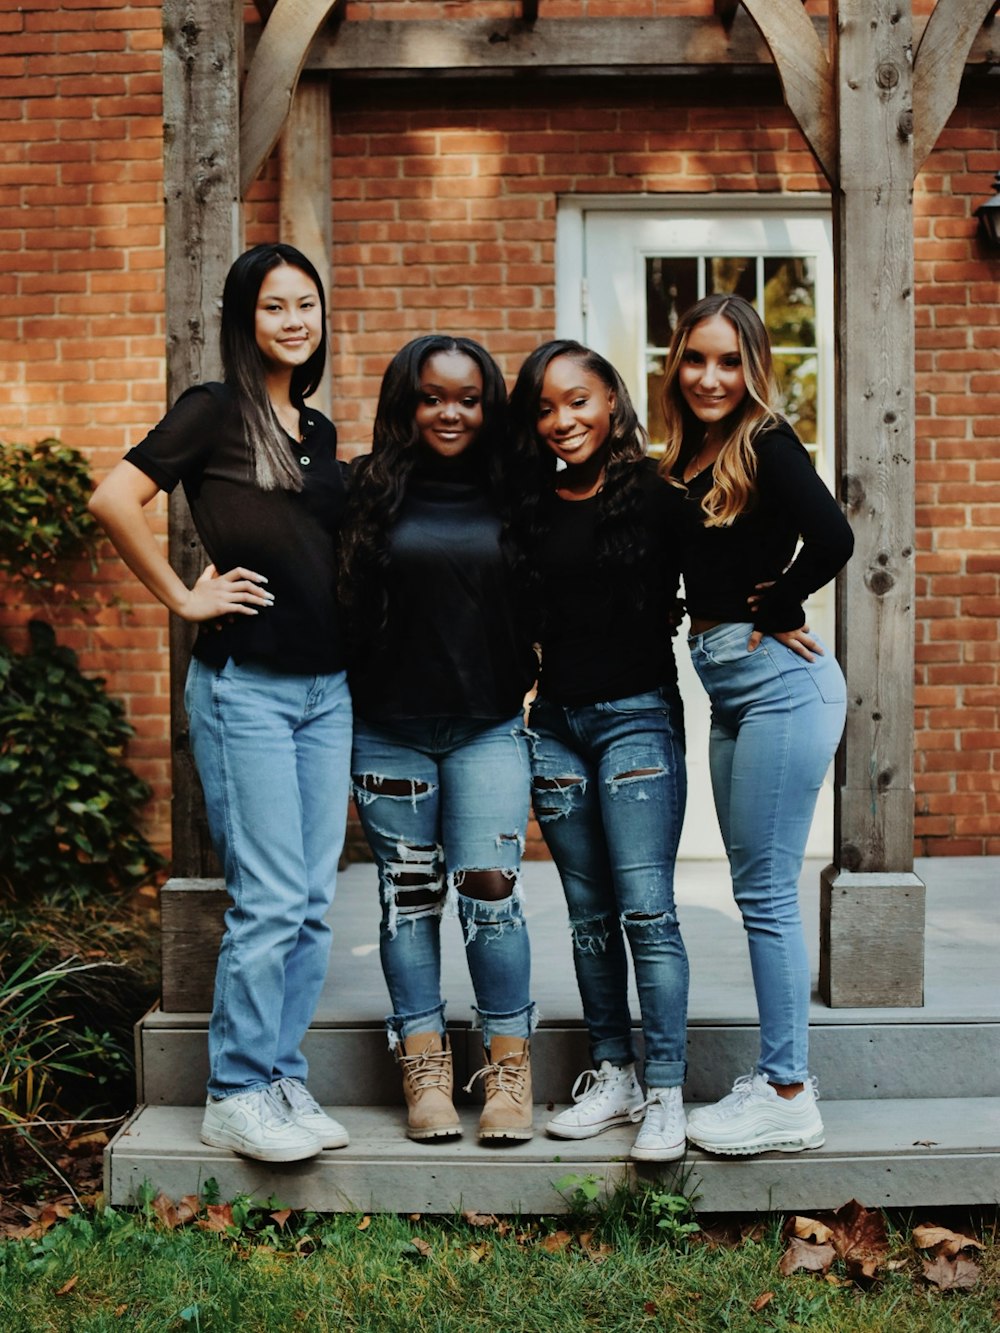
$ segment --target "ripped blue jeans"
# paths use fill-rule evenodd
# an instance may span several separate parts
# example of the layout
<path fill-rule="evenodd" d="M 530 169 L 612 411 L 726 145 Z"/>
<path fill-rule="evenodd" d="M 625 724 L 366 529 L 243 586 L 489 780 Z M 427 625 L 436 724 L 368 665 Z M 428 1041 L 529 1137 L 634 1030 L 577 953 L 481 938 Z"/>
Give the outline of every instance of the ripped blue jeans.
<path fill-rule="evenodd" d="M 595 1066 L 604 1059 L 621 1066 L 635 1060 L 628 996 L 627 938 L 636 977 L 645 1047 L 645 1082 L 650 1087 L 680 1086 L 685 1076 L 688 964 L 674 906 L 674 865 L 687 798 L 682 705 L 676 690 L 660 691 L 570 709 L 538 697 L 528 715 L 535 815 L 558 869 L 568 905 L 575 968 Z"/>
<path fill-rule="evenodd" d="M 528 1038 L 534 1023 L 534 1007 L 530 999 L 530 945 L 521 903 L 520 867 L 529 803 L 530 768 L 522 717 L 518 715 L 503 723 L 450 717 L 398 720 L 374 726 L 358 719 L 355 724 L 352 765 L 354 796 L 364 831 L 378 866 L 381 902 L 380 957 L 394 1012 L 386 1019 L 391 1047 L 412 1033 L 446 1030 L 441 990 L 441 921 L 446 912 L 459 917 L 476 1003 L 476 1015 L 487 1050 L 493 1034 Z"/>

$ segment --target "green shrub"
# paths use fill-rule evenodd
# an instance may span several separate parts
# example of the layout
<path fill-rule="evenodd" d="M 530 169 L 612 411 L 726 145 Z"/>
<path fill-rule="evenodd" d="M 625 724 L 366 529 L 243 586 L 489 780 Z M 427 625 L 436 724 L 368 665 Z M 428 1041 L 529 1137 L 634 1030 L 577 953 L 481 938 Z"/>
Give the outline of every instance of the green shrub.
<path fill-rule="evenodd" d="M 121 704 L 105 693 L 103 680 L 82 675 L 72 650 L 58 645 L 52 628 L 35 620 L 30 625 L 31 651 L 21 655 L 0 644 L 0 879 L 20 902 L 36 896 L 84 898 L 127 891 L 149 877 L 163 862 L 137 827 L 134 815 L 150 792 L 122 761 L 123 747 L 132 733 Z"/>
<path fill-rule="evenodd" d="M 59 584 L 61 571 L 67 561 L 87 556 L 92 562 L 100 531 L 86 508 L 91 489 L 88 466 L 82 455 L 53 439 L 46 439 L 33 445 L 0 444 L 0 574 L 19 579 L 33 588 L 51 588 Z"/>

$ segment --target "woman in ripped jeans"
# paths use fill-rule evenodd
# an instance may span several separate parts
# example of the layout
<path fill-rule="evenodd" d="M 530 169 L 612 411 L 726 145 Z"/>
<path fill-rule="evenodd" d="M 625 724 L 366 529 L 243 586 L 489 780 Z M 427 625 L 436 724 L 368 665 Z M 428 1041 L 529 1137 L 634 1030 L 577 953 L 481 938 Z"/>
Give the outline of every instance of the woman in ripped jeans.
<path fill-rule="evenodd" d="M 387 1021 L 390 1046 L 402 1069 L 410 1138 L 420 1141 L 460 1135 L 440 978 L 442 915 L 456 913 L 461 924 L 483 1040 L 485 1101 L 478 1132 L 483 1140 L 525 1140 L 533 1135 L 529 1040 L 534 1025 L 528 936 L 522 911 L 519 875 L 529 801 L 530 768 L 521 707 L 537 671 L 535 654 L 517 613 L 510 543 L 502 517 L 508 510 L 506 391 L 499 369 L 485 350 L 470 339 L 433 335 L 414 339 L 396 354 L 383 376 L 370 453 L 354 463 L 341 581 L 353 644 L 349 672 L 354 700 L 353 788 L 360 818 L 378 866 L 381 895 L 380 956 L 393 1010 Z"/>
<path fill-rule="evenodd" d="M 530 553 L 540 611 L 542 661 L 539 690 L 529 716 L 534 811 L 561 877 L 569 911 L 574 960 L 595 1068 L 581 1075 L 573 1089 L 574 1103 L 551 1118 L 546 1129 L 555 1137 L 583 1140 L 617 1125 L 643 1120 L 631 1154 L 637 1160 L 670 1161 L 685 1153 L 684 1085 L 688 966 L 674 905 L 673 872 L 686 798 L 683 719 L 670 638 L 678 575 L 667 514 L 672 492 L 645 455 L 645 437 L 620 376 L 604 358 L 575 342 L 555 341 L 536 349 L 523 364 L 510 401 L 519 457 L 536 479 L 525 486 L 521 539 Z M 645 1049 L 645 1093 L 636 1078 L 628 989 L 626 938 L 632 956 L 640 1002 Z"/>

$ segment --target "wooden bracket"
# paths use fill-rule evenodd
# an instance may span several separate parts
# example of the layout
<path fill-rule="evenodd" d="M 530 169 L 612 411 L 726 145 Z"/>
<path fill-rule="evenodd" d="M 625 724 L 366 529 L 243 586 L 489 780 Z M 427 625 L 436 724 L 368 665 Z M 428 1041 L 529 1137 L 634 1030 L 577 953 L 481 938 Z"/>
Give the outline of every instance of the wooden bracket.
<path fill-rule="evenodd" d="M 299 78 L 315 36 L 340 0 L 277 0 L 262 33 L 247 74 L 241 105 L 240 136 L 240 197 L 244 198 L 282 132 Z"/>
<path fill-rule="evenodd" d="M 787 104 L 828 180 L 836 185 L 837 172 L 836 131 L 834 113 L 833 71 L 813 24 L 798 0 L 741 0 L 770 50 L 779 74 Z"/>
<path fill-rule="evenodd" d="M 976 37 L 995 11 L 995 0 L 937 0 L 922 36 L 914 58 L 913 91 L 914 134 L 913 151 L 913 168 L 915 175 L 931 151 L 956 104 L 966 61 Z"/>

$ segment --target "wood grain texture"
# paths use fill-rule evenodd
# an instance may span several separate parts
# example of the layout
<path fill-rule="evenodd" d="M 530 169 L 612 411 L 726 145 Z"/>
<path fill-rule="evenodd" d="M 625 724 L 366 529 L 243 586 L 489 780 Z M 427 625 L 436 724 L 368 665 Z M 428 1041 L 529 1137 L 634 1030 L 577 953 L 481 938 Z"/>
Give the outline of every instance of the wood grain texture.
<path fill-rule="evenodd" d="M 923 1002 L 925 888 L 915 874 L 853 874 L 830 868 L 822 876 L 820 911 L 821 943 L 819 985 L 821 998 L 833 1008 L 847 1008 L 892 1006 L 921 1007 Z"/>
<path fill-rule="evenodd" d="M 290 109 L 296 86 L 314 37 L 336 7 L 338 0 L 277 0 L 254 52 L 244 85 L 239 132 L 240 196 L 245 195 L 280 136 Z"/>
<path fill-rule="evenodd" d="M 218 342 L 222 291 L 226 274 L 241 245 L 241 227 L 234 145 L 238 140 L 238 84 L 241 65 L 240 23 L 232 5 L 223 0 L 165 0 L 163 15 L 163 62 L 167 400 L 170 404 L 190 385 L 219 378 L 221 367 Z M 173 615 L 170 624 L 171 716 L 173 776 L 172 837 L 174 869 L 183 874 L 213 873 L 217 868 L 208 837 L 200 788 L 190 751 L 182 690 L 195 629 Z M 207 562 L 180 487 L 170 499 L 169 550 L 172 565 L 190 587 Z"/>
<path fill-rule="evenodd" d="M 932 149 L 957 102 L 961 80 L 974 42 L 995 4 L 995 0 L 937 0 L 917 48 L 914 60 L 913 93 L 914 128 L 913 168 L 918 171 Z"/>

